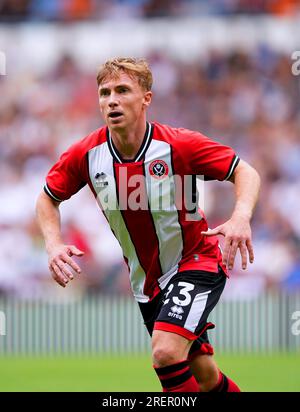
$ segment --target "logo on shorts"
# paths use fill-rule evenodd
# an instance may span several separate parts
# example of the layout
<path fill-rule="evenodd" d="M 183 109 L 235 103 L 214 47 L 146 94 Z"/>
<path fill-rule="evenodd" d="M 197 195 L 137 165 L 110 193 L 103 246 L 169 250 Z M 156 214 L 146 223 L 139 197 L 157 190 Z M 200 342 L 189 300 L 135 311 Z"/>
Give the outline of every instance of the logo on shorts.
<path fill-rule="evenodd" d="M 151 176 L 157 179 L 161 179 L 168 175 L 169 168 L 166 162 L 162 160 L 156 160 L 150 163 L 149 170 Z"/>
<path fill-rule="evenodd" d="M 184 312 L 184 310 L 179 306 L 175 305 L 170 308 L 171 311 L 168 314 L 169 317 L 175 318 L 181 320 L 182 320 L 182 315 Z"/>
<path fill-rule="evenodd" d="M 182 308 L 182 307 L 174 305 L 174 306 L 169 309 L 172 311 L 172 312 L 177 314 L 180 315 L 185 312 L 184 311 Z"/>

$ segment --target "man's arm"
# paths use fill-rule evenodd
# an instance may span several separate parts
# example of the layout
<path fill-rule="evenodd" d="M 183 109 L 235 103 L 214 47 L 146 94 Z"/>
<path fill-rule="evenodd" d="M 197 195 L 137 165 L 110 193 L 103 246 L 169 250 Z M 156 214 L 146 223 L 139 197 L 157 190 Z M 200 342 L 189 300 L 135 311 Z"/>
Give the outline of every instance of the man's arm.
<path fill-rule="evenodd" d="M 49 269 L 55 281 L 63 287 L 65 287 L 69 280 L 72 280 L 74 276 L 69 267 L 78 273 L 82 273 L 79 267 L 71 258 L 72 255 L 81 256 L 85 254 L 73 245 L 65 245 L 62 239 L 61 234 L 59 203 L 51 199 L 48 195 L 43 192 L 41 192 L 37 200 L 36 207 L 36 212 L 37 220 L 43 235 L 48 256 Z"/>
<path fill-rule="evenodd" d="M 203 235 L 210 236 L 221 234 L 225 237 L 225 242 L 223 254 L 223 263 L 232 269 L 237 250 L 239 247 L 242 259 L 242 268 L 246 270 L 247 264 L 247 252 L 248 250 L 250 264 L 254 262 L 254 255 L 251 237 L 251 231 L 250 222 L 255 206 L 257 202 L 260 188 L 260 177 L 254 168 L 244 161 L 240 161 L 234 172 L 232 177 L 229 179 L 235 186 L 236 203 L 231 218 L 223 224 L 213 229 L 206 232 L 202 232 Z"/>

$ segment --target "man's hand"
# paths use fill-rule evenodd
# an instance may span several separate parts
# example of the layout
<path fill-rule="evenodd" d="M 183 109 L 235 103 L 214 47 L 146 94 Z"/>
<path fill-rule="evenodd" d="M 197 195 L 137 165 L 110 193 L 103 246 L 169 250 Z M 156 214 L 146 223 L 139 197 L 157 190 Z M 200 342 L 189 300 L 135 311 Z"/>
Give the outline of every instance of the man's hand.
<path fill-rule="evenodd" d="M 247 267 L 247 256 L 249 253 L 249 260 L 252 264 L 254 260 L 254 254 L 251 237 L 251 233 L 250 220 L 247 218 L 239 216 L 235 216 L 230 219 L 225 223 L 205 232 L 201 232 L 201 234 L 206 236 L 221 235 L 225 236 L 225 243 L 223 253 L 223 264 L 231 270 L 233 267 L 237 249 L 239 249 L 241 254 L 242 262 L 242 267 L 244 271 Z"/>
<path fill-rule="evenodd" d="M 75 277 L 70 269 L 71 267 L 76 273 L 80 274 L 81 270 L 80 268 L 71 257 L 72 255 L 79 256 L 83 256 L 84 252 L 79 250 L 76 246 L 70 245 L 59 244 L 54 246 L 47 249 L 49 260 L 48 258 L 49 269 L 51 273 L 53 278 L 57 283 L 63 287 L 65 287 L 69 281 Z"/>

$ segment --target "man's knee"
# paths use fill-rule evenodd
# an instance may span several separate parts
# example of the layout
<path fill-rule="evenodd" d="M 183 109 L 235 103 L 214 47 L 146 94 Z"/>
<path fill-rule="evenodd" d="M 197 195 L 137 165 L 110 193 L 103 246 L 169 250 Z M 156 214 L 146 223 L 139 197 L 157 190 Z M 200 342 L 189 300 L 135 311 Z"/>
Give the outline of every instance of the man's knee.
<path fill-rule="evenodd" d="M 168 366 L 186 359 L 190 345 L 190 342 L 182 336 L 172 333 L 161 331 L 156 331 L 153 335 L 152 342 L 152 354 L 153 362 L 156 367 L 161 367 Z"/>
<path fill-rule="evenodd" d="M 166 366 L 171 365 L 180 361 L 184 359 L 178 357 L 178 353 L 176 351 L 169 347 L 162 345 L 157 345 L 154 349 L 153 347 L 152 355 L 154 364 L 158 367 L 162 367 Z"/>

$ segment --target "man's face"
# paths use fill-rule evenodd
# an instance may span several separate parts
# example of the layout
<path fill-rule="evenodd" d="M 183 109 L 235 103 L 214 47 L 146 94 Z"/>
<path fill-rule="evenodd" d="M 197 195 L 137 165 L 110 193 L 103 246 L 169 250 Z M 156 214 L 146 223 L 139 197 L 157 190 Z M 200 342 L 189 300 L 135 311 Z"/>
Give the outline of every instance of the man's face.
<path fill-rule="evenodd" d="M 152 93 L 143 90 L 135 77 L 131 77 L 124 72 L 120 72 L 119 76 L 106 78 L 99 86 L 99 98 L 100 110 L 105 121 L 109 128 L 113 130 L 120 130 L 135 126 L 144 115 L 146 108 L 150 105 Z"/>

